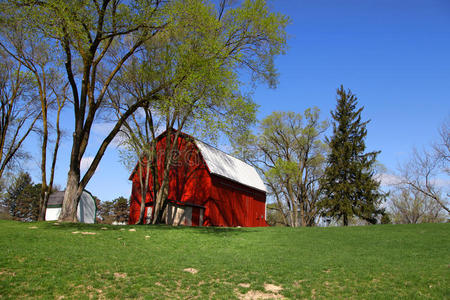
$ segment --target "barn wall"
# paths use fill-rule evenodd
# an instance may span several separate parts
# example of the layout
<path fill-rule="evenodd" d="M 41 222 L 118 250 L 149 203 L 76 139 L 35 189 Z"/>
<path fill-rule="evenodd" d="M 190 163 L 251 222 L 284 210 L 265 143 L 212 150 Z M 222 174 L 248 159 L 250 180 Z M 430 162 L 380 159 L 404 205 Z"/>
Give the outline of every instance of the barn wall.
<path fill-rule="evenodd" d="M 252 227 L 267 226 L 265 219 L 265 202 L 266 198 L 265 193 L 245 186 L 222 177 L 212 175 L 212 185 L 211 196 L 206 206 L 205 217 L 205 225 L 222 226 L 239 226 Z"/>
<path fill-rule="evenodd" d="M 168 196 L 169 200 L 175 203 L 180 203 L 187 202 L 199 205 L 204 205 L 209 197 L 209 193 L 211 185 L 211 180 L 207 168 L 202 159 L 194 143 L 181 136 L 178 141 L 176 157 L 171 169 L 170 174 L 169 191 Z M 130 198 L 130 213 L 129 224 L 135 224 L 139 218 L 141 198 L 141 192 L 139 178 L 139 172 L 136 170 L 132 176 L 132 194 Z M 158 162 L 158 172 L 160 183 L 163 175 L 164 153 L 166 142 L 166 137 L 162 137 L 157 144 Z M 149 175 L 148 190 L 146 201 L 146 206 L 153 207 L 152 188 L 153 177 Z M 146 218 L 148 218 L 146 209 Z M 146 174 L 143 174 L 144 179 Z"/>
<path fill-rule="evenodd" d="M 133 177 L 132 182 L 132 191 L 130 199 L 130 207 L 129 224 L 135 224 L 138 222 L 140 213 L 141 193 L 140 188 L 140 184 L 138 176 L 136 171 L 136 173 Z M 146 202 L 146 206 L 152 206 L 153 204 L 151 196 L 149 192 L 147 193 Z M 147 207 L 145 215 L 146 221 L 148 224 L 150 220 L 147 215 L 148 207 Z"/>
<path fill-rule="evenodd" d="M 265 217 L 265 205 L 266 197 L 265 193 L 213 174 L 209 174 L 207 167 L 194 143 L 181 136 L 179 137 L 177 157 L 170 172 L 169 194 L 168 198 L 173 204 L 191 203 L 197 205 L 204 206 L 206 210 L 191 209 L 188 224 L 204 226 L 243 226 L 247 227 L 266 226 Z M 137 170 L 132 176 L 133 185 L 132 189 L 129 224 L 135 224 L 139 218 L 141 198 L 140 191 L 139 174 Z M 158 160 L 158 171 L 160 181 L 163 174 L 164 151 L 166 144 L 166 137 L 162 137 L 157 144 Z M 153 207 L 152 190 L 152 179 L 149 175 L 148 190 L 146 201 L 146 206 Z M 177 223 L 185 225 L 187 219 L 180 221 L 173 213 L 167 223 Z M 149 220 L 147 213 L 147 208 L 145 217 Z"/>

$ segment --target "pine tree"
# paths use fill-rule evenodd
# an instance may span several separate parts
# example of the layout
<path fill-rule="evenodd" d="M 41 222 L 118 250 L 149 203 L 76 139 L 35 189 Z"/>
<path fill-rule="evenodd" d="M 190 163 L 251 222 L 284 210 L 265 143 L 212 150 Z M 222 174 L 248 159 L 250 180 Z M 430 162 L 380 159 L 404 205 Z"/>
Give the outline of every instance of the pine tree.
<path fill-rule="evenodd" d="M 337 106 L 335 111 L 331 112 L 333 120 L 333 136 L 327 140 L 331 151 L 328 157 L 326 170 L 321 182 L 324 193 L 324 197 L 320 203 L 324 217 L 331 217 L 343 220 L 344 227 L 348 225 L 349 218 L 356 216 L 373 224 L 377 222 L 376 216 L 381 213 L 379 205 L 385 196 L 379 190 L 380 183 L 374 178 L 374 166 L 376 157 L 381 151 L 365 153 L 366 148 L 364 140 L 367 134 L 366 126 L 369 121 L 361 122 L 361 114 L 363 107 L 357 109 L 357 98 L 349 89 L 346 93 L 342 85 L 337 91 Z"/>
<path fill-rule="evenodd" d="M 40 192 L 41 184 L 33 185 L 31 177 L 28 173 L 22 172 L 18 176 L 9 187 L 6 195 L 4 201 L 5 206 L 8 207 L 9 212 L 12 217 L 17 220 L 28 221 L 37 220 L 38 215 L 39 211 L 39 204 Z"/>

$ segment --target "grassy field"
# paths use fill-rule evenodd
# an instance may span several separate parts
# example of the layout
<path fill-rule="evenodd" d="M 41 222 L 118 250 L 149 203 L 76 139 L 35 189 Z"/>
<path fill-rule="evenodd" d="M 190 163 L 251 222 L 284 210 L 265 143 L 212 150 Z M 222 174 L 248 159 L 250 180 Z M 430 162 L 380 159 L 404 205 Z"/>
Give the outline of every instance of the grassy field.
<path fill-rule="evenodd" d="M 41 223 L 22 223 L 0 220 L 0 299 L 32 298 L 55 299 L 116 299 L 133 298 L 156 299 L 179 298 L 205 298 L 222 299 L 266 297 L 295 299 L 346 298 L 383 299 L 396 298 L 415 299 L 450 299 L 450 224 L 392 225 L 340 228 L 189 228 L 158 226 L 117 226 Z"/>

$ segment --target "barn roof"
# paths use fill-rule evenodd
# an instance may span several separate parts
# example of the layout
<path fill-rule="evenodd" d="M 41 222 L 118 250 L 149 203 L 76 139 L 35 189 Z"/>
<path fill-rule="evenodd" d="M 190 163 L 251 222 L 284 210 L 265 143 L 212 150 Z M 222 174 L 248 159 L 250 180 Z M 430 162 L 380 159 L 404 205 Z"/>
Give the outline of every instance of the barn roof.
<path fill-rule="evenodd" d="M 265 192 L 267 192 L 267 190 L 264 183 L 254 167 L 237 158 L 234 157 L 220 150 L 194 138 L 182 132 L 180 136 L 186 137 L 194 141 L 211 173 L 231 180 L 252 188 Z M 129 178 L 131 181 L 137 169 L 138 165 L 137 163 Z M 159 140 L 167 134 L 166 130 L 155 139 Z M 175 132 L 177 130 L 171 129 Z"/>
<path fill-rule="evenodd" d="M 200 151 L 202 156 L 206 163 L 211 173 L 227 178 L 242 184 L 262 191 L 267 192 L 265 185 L 255 168 L 239 159 L 232 156 L 205 143 L 198 140 L 195 140 L 196 145 Z"/>

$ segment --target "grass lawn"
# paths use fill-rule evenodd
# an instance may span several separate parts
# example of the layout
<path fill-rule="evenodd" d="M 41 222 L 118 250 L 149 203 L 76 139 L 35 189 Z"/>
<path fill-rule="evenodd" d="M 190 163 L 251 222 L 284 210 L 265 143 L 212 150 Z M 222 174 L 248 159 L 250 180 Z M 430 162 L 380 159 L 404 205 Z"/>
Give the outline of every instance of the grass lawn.
<path fill-rule="evenodd" d="M 419 299 L 450 299 L 450 224 L 391 225 L 339 228 L 199 228 L 156 226 L 114 226 L 74 224 L 55 224 L 50 222 L 24 223 L 0 220 L 0 299 L 32 298 L 55 299 L 114 299 L 137 298 L 152 299 L 183 298 L 197 298 L 230 299 L 242 297 L 266 297 L 296 299 L 343 298 L 388 299 L 392 298 Z M 183 270 L 188 268 L 194 268 L 195 274 Z"/>

